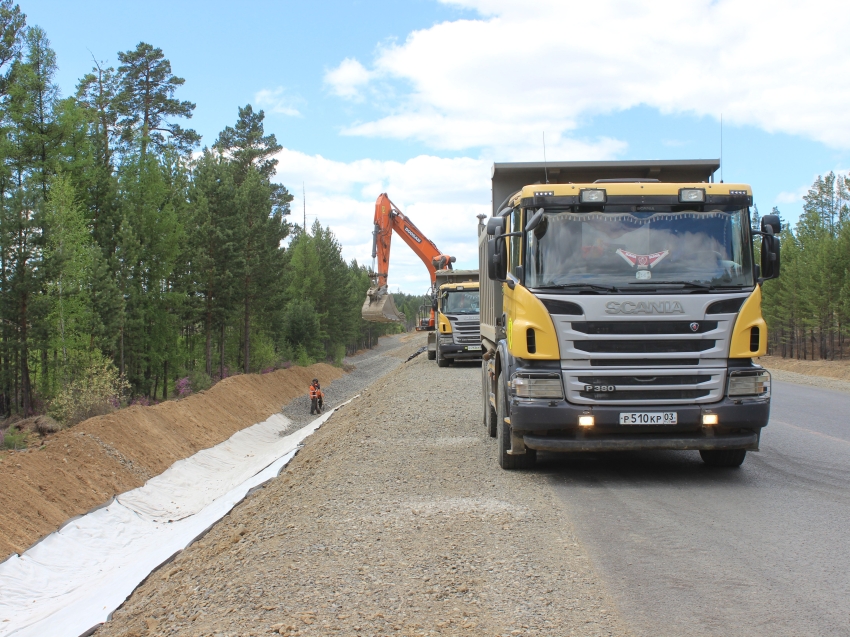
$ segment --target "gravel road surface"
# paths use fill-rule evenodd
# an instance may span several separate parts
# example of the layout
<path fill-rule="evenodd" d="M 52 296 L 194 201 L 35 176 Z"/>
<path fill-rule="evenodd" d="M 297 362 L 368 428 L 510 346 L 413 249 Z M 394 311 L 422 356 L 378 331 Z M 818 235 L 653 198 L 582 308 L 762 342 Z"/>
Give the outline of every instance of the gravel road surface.
<path fill-rule="evenodd" d="M 377 380 L 403 363 L 406 357 L 402 355 L 399 348 L 405 346 L 411 339 L 420 336 L 415 334 L 398 334 L 379 338 L 379 344 L 375 348 L 344 359 L 344 365 L 353 366 L 353 370 L 331 383 L 320 381 L 325 397 L 325 410 L 330 409 L 348 400 Z M 283 407 L 282 412 L 292 423 L 289 431 L 297 430 L 314 420 L 316 416 L 310 415 L 310 402 L 306 386 L 303 395 L 293 400 Z"/>
<path fill-rule="evenodd" d="M 771 422 L 762 435 L 762 452 L 749 454 L 741 469 L 715 469 L 702 464 L 696 452 L 630 453 L 575 457 L 552 455 L 539 456 L 540 471 L 548 475 L 575 524 L 580 542 L 585 544 L 628 625 L 637 635 L 655 637 L 661 635 L 850 636 L 850 487 L 850 395 L 844 392 L 774 381 Z"/>
<path fill-rule="evenodd" d="M 310 439 L 282 476 L 253 494 L 193 546 L 151 576 L 96 634 L 100 636 L 185 635 L 237 636 L 277 634 L 292 635 L 560 635 L 628 635 L 574 531 L 570 518 L 545 473 L 502 472 L 496 463 L 494 442 L 486 436 L 481 422 L 479 366 L 473 365 L 441 369 L 423 355 L 401 365 L 363 391 L 361 397 L 339 411 Z M 396 350 L 384 353 L 403 360 L 425 342 L 421 335 Z"/>

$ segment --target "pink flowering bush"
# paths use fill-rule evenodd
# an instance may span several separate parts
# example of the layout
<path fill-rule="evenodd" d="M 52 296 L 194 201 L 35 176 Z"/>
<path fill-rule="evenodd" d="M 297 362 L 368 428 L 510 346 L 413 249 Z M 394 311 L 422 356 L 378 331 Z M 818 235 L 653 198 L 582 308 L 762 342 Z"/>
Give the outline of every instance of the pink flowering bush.
<path fill-rule="evenodd" d="M 181 398 L 189 395 L 193 392 L 192 385 L 190 378 L 188 377 L 181 378 L 177 380 L 175 385 L 175 389 L 177 396 Z"/>

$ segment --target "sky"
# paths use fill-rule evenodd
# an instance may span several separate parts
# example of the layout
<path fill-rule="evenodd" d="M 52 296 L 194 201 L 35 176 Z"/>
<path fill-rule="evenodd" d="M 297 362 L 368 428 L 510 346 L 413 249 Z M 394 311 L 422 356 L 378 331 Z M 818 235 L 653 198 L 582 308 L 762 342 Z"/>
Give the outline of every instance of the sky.
<path fill-rule="evenodd" d="M 301 224 L 305 200 L 308 226 L 316 219 L 336 233 L 346 258 L 371 265 L 371 229 L 375 199 L 384 191 L 443 252 L 457 257 L 457 267 L 477 268 L 476 215 L 490 212 L 490 170 L 493 162 L 542 161 L 544 132 L 547 160 L 715 159 L 721 156 L 721 116 L 723 180 L 753 185 L 755 203 L 763 215 L 776 206 L 791 224 L 800 216 L 804 194 L 818 175 L 850 169 L 850 75 L 846 66 L 850 15 L 843 3 L 745 0 L 598 0 L 594 3 L 559 0 L 252 1 L 126 0 L 19 0 L 29 22 L 43 27 L 59 59 L 58 83 L 64 95 L 72 94 L 78 81 L 97 61 L 117 66 L 117 52 L 134 49 L 141 40 L 163 49 L 175 74 L 187 80 L 177 95 L 198 105 L 188 125 L 210 146 L 224 127 L 235 123 L 238 107 L 249 103 L 266 112 L 265 126 L 281 143 L 277 179 L 294 194 L 292 221 Z M 390 289 L 423 294 L 429 283 L 426 267 L 396 238 L 389 275 Z"/>

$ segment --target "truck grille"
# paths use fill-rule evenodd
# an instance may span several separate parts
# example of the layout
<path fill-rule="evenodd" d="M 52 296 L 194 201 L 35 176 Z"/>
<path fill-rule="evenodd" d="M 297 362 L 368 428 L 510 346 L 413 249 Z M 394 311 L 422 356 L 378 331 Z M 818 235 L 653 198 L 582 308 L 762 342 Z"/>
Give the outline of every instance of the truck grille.
<path fill-rule="evenodd" d="M 660 359 L 651 359 L 643 358 L 641 359 L 592 359 L 589 364 L 594 367 L 668 367 L 699 366 L 699 359 L 693 358 L 684 359 L 682 358 Z"/>
<path fill-rule="evenodd" d="M 591 335 L 654 335 L 701 334 L 715 330 L 718 326 L 718 321 L 637 321 L 631 322 L 597 321 L 589 322 L 571 322 L 571 328 L 575 331 Z"/>
<path fill-rule="evenodd" d="M 578 381 L 589 385 L 612 384 L 619 386 L 627 385 L 630 386 L 642 387 L 660 385 L 695 385 L 707 382 L 711 380 L 711 376 L 705 375 L 690 375 L 658 376 L 652 375 L 630 376 L 617 375 L 615 376 L 579 376 Z"/>
<path fill-rule="evenodd" d="M 641 354 L 658 353 L 674 353 L 701 352 L 715 347 L 715 340 L 675 339 L 667 339 L 665 340 L 598 340 L 578 341 L 574 342 L 575 349 L 591 353 L 637 353 Z"/>
<path fill-rule="evenodd" d="M 722 400 L 725 393 L 726 369 L 735 317 L 733 308 L 722 305 L 727 314 L 709 313 L 708 308 L 727 301 L 726 295 L 678 294 L 674 297 L 658 293 L 631 297 L 624 295 L 575 295 L 568 297 L 583 310 L 581 314 L 550 313 L 557 332 L 566 398 L 571 403 L 585 405 L 601 404 L 626 408 L 715 403 Z M 743 290 L 733 299 L 745 298 Z M 559 299 L 565 295 L 544 295 Z"/>
<path fill-rule="evenodd" d="M 454 321 L 452 325 L 455 343 L 465 345 L 477 345 L 481 343 L 480 334 L 480 327 L 478 321 Z"/>
<path fill-rule="evenodd" d="M 601 370 L 590 373 L 564 371 L 564 378 L 568 401 L 576 404 L 671 405 L 679 403 L 700 403 L 715 402 L 722 399 L 725 388 L 726 369 L 702 369 L 683 373 L 679 370 L 659 367 L 656 360 L 643 361 L 648 368 L 636 373 L 625 373 L 621 370 Z"/>
<path fill-rule="evenodd" d="M 580 397 L 600 401 L 626 401 L 630 402 L 639 401 L 649 401 L 654 402 L 662 400 L 675 400 L 694 399 L 704 397 L 709 395 L 711 391 L 705 390 L 645 390 L 640 392 L 635 391 L 591 392 L 580 392 Z"/>

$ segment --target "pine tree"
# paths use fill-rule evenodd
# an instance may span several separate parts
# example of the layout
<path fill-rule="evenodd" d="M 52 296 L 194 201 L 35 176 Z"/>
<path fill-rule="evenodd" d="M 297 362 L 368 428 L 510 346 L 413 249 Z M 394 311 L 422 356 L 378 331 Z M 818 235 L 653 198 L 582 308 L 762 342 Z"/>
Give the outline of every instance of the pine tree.
<path fill-rule="evenodd" d="M 200 137 L 194 130 L 184 129 L 178 124 L 167 120 L 173 117 L 189 119 L 196 105 L 188 101 L 179 101 L 174 96 L 176 89 L 186 81 L 172 74 L 171 65 L 160 48 L 155 48 L 146 42 L 140 42 L 135 50 L 118 53 L 121 64 L 118 69 L 121 90 L 117 97 L 117 110 L 121 117 L 118 121 L 123 141 L 129 144 L 138 144 L 142 160 L 146 159 L 148 146 L 152 146 L 156 152 L 162 152 L 167 145 L 171 144 L 182 152 L 187 152 L 199 144 Z"/>

